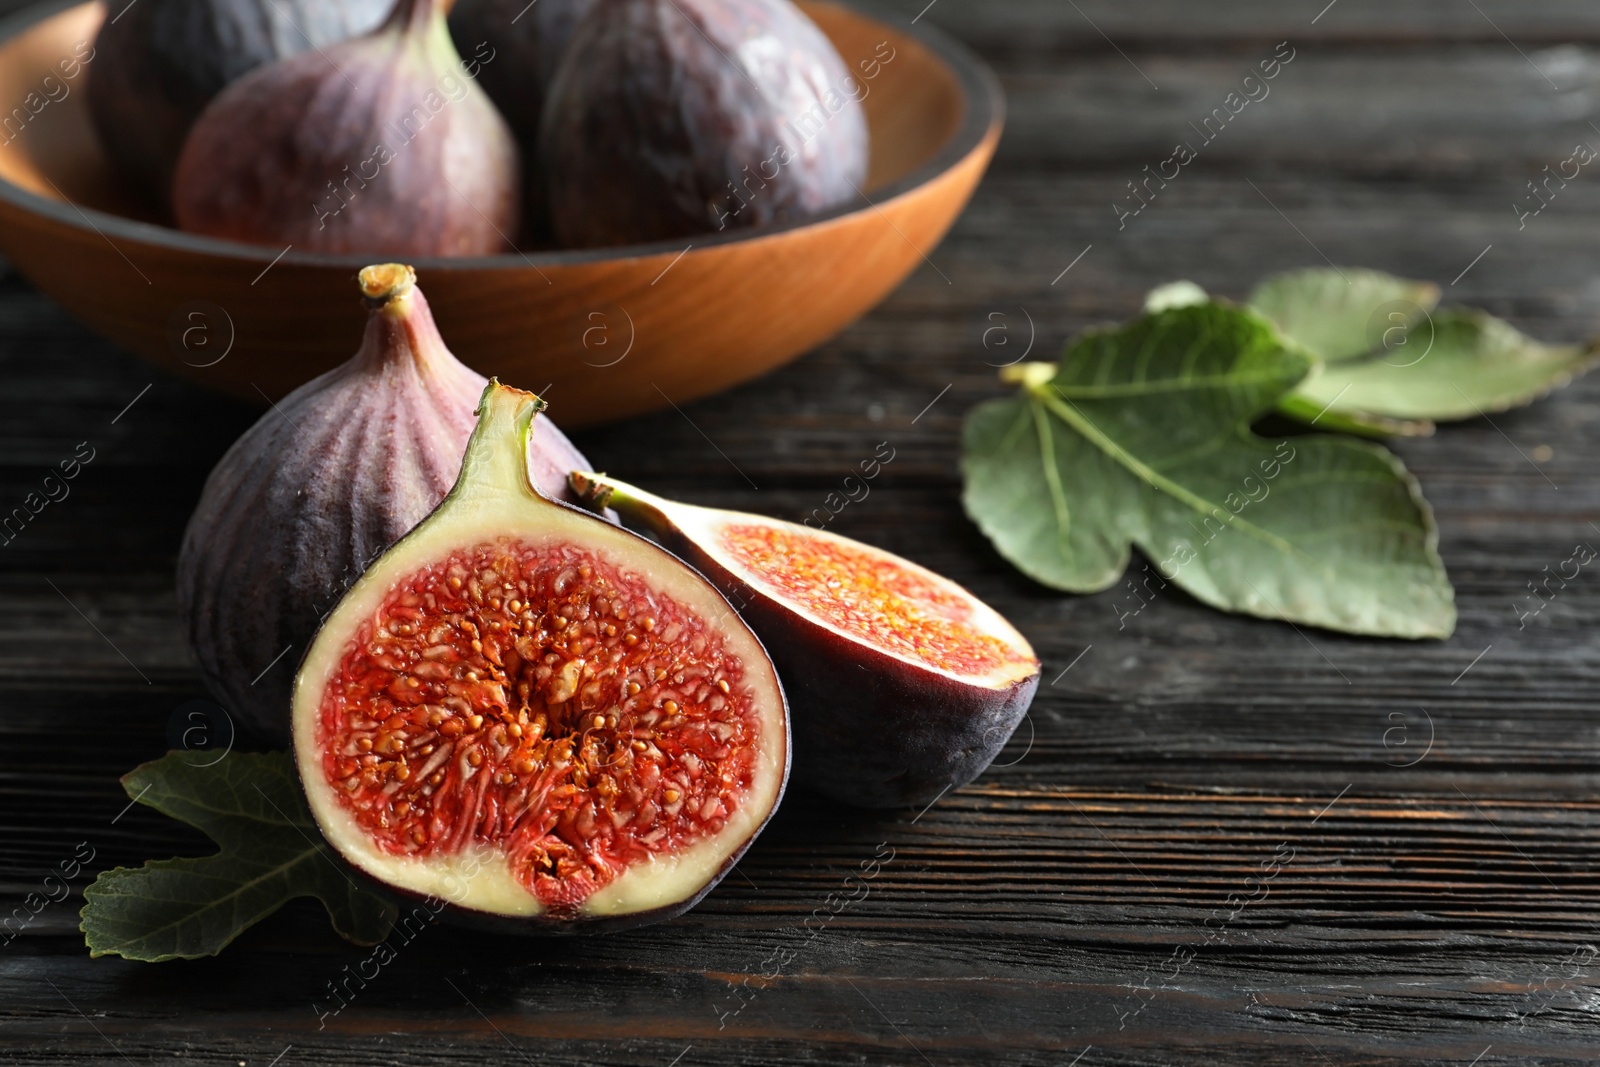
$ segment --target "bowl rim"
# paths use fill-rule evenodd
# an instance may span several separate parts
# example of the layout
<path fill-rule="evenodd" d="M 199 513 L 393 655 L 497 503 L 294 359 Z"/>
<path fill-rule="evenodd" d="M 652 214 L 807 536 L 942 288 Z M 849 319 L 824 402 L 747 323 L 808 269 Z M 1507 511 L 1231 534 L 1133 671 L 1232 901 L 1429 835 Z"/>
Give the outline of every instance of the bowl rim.
<path fill-rule="evenodd" d="M 558 267 L 649 258 L 738 243 L 775 239 L 793 231 L 876 212 L 956 167 L 1001 127 L 1004 117 L 1004 98 L 998 79 L 991 69 L 969 49 L 932 26 L 859 0 L 812 0 L 840 7 L 908 36 L 943 62 L 955 79 L 965 108 L 957 127 L 933 157 L 895 181 L 866 193 L 858 189 L 864 204 L 853 203 L 785 223 L 698 236 L 685 247 L 681 239 L 589 249 L 546 249 L 467 257 L 416 257 L 408 260 L 420 271 Z M 40 196 L 0 176 L 0 199 L 22 210 L 85 233 L 93 232 L 109 241 L 114 237 L 174 250 L 257 264 L 273 256 L 270 247 L 198 235 L 62 200 Z M 48 18 L 94 0 L 44 0 L 0 20 L 0 47 Z M 271 262 L 306 267 L 360 267 L 373 261 L 371 254 L 296 252 L 290 247 Z"/>

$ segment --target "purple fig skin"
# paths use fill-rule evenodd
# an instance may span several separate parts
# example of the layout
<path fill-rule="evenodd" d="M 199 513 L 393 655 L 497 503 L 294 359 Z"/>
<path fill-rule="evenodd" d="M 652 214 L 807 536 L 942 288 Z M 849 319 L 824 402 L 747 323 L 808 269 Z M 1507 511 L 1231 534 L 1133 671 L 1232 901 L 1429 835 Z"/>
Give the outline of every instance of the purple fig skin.
<path fill-rule="evenodd" d="M 466 55 L 490 49 L 478 81 L 513 129 L 523 154 L 525 188 L 523 234 L 526 243 L 547 244 L 553 241 L 542 171 L 537 164 L 538 131 L 546 93 L 559 62 L 581 18 L 590 10 L 596 0 L 541 0 L 530 7 L 526 0 L 458 0 L 448 17 L 451 34 L 459 52 Z"/>
<path fill-rule="evenodd" d="M 606 490 L 606 484 L 575 473 L 572 480 L 580 496 L 592 504 L 609 502 L 627 518 L 639 521 L 670 551 L 689 562 L 729 600 L 766 647 L 789 698 L 795 781 L 828 797 L 857 807 L 886 808 L 928 805 L 947 792 L 973 782 L 994 761 L 1028 711 L 1039 683 L 1039 672 L 1001 689 L 958 680 L 917 666 L 813 622 L 782 601 L 730 571 L 659 508 Z"/>
<path fill-rule="evenodd" d="M 228 84 L 261 65 L 371 32 L 390 10 L 392 0 L 143 0 L 103 23 L 96 40 L 87 89 L 90 113 L 100 140 L 119 169 L 153 200 L 166 207 L 176 164 L 186 135 L 207 104 Z"/>
<path fill-rule="evenodd" d="M 784 605 L 724 572 L 712 581 L 741 606 L 741 614 L 765 642 L 791 697 L 796 781 L 845 804 L 868 808 L 921 807 L 977 779 L 996 759 L 1029 709 L 1039 682 L 1037 673 L 1002 690 L 971 684 L 919 668 L 806 621 Z M 689 558 L 700 568 L 702 559 L 690 552 Z"/>
<path fill-rule="evenodd" d="M 486 379 L 457 361 L 446 348 L 409 268 L 393 267 L 406 273 L 390 295 L 369 299 L 369 318 L 361 348 L 351 360 L 293 391 L 241 436 L 212 471 L 184 534 L 177 567 L 179 612 L 208 687 L 223 708 L 260 736 L 281 746 L 288 741 L 291 688 L 297 664 L 324 616 L 373 559 L 433 510 L 454 483 Z M 536 486 L 549 495 L 572 498 L 566 475 L 586 462 L 553 422 L 539 418 L 529 443 L 529 472 Z"/>
<path fill-rule="evenodd" d="M 594 6 L 595 0 L 541 0 L 531 6 L 524 0 L 459 0 L 449 14 L 449 29 L 460 54 L 472 54 L 487 44 L 495 58 L 484 64 L 479 82 L 525 147 L 535 145 L 547 88 L 580 20 Z"/>
<path fill-rule="evenodd" d="M 1005 746 L 1029 708 L 1040 680 L 1037 674 L 1002 690 L 966 683 L 918 667 L 805 620 L 785 604 L 736 577 L 680 532 L 663 538 L 663 544 L 703 573 L 737 608 L 768 649 L 789 697 L 796 782 L 848 805 L 871 808 L 921 807 L 981 776 Z"/>
<path fill-rule="evenodd" d="M 665 240 L 802 218 L 854 200 L 867 175 L 868 137 L 859 84 L 825 35 L 788 0 L 598 0 L 574 34 L 548 92 L 541 123 L 539 161 L 544 170 L 555 236 L 568 247 L 598 247 Z"/>
<path fill-rule="evenodd" d="M 229 86 L 204 111 L 187 138 L 177 168 L 171 197 L 180 229 L 211 236 L 306 251 L 404 257 L 492 255 L 509 249 L 520 224 L 520 156 L 509 127 L 475 81 L 483 60 L 462 61 L 451 42 L 439 0 L 399 0 L 387 21 L 373 34 L 262 67 Z"/>

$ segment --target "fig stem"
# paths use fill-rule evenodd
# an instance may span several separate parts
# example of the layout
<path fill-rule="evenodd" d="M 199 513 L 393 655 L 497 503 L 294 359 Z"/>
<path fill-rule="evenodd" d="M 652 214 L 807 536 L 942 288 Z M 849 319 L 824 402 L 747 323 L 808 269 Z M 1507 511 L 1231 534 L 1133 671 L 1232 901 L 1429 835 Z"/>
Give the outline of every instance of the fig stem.
<path fill-rule="evenodd" d="M 408 265 L 396 263 L 369 265 L 359 272 L 358 277 L 364 300 L 369 308 L 379 308 L 408 295 L 415 287 L 416 277 L 414 269 Z"/>
<path fill-rule="evenodd" d="M 568 478 L 570 487 L 585 505 L 597 511 L 602 510 L 608 506 L 616 486 L 608 481 L 603 473 L 572 471 Z"/>
<path fill-rule="evenodd" d="M 1046 384 L 1054 378 L 1057 369 L 1055 364 L 1044 362 L 1029 362 L 1007 366 L 1000 369 L 999 380 L 1006 384 L 1020 385 L 1029 389 L 1036 389 Z"/>
<path fill-rule="evenodd" d="M 601 513 L 608 507 L 612 507 L 659 534 L 669 534 L 677 526 L 667 513 L 673 508 L 683 509 L 689 505 L 675 504 L 653 494 L 601 473 L 574 471 L 569 474 L 569 485 L 586 506 L 597 513 Z"/>

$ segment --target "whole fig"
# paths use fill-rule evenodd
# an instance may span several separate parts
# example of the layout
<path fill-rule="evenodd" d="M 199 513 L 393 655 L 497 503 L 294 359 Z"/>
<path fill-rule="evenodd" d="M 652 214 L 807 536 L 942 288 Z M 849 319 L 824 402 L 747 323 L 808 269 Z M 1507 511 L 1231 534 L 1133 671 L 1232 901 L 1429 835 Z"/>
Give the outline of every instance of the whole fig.
<path fill-rule="evenodd" d="M 115 164 L 151 197 L 166 204 L 176 163 L 188 130 L 212 98 L 230 83 L 259 66 L 289 56 L 321 48 L 374 29 L 390 8 L 390 0 L 141 0 L 136 5 L 116 5 L 98 33 L 87 91 L 91 117 L 100 139 Z"/>
<path fill-rule="evenodd" d="M 415 256 L 466 256 L 499 253 L 511 243 L 519 222 L 520 159 L 511 131 L 475 81 L 483 60 L 462 61 L 451 41 L 440 0 L 398 0 L 388 19 L 372 34 L 262 67 L 226 88 L 199 117 L 183 148 L 174 182 L 173 205 L 179 227 L 192 232 L 307 251 Z"/>
<path fill-rule="evenodd" d="M 787 0 L 598 0 L 568 45 L 549 90 L 541 123 L 540 148 L 555 234 L 567 246 L 592 247 L 668 239 L 801 218 L 851 200 L 866 177 L 869 150 L 861 87 L 823 32 Z"/>
<path fill-rule="evenodd" d="M 270 740 L 287 740 L 290 688 L 297 664 L 321 618 L 377 555 L 413 527 L 441 501 L 456 478 L 485 379 L 456 360 L 440 337 L 411 268 L 393 264 L 363 269 L 359 281 L 370 311 L 363 344 L 351 360 L 304 385 L 276 404 L 233 445 L 211 473 L 183 538 L 178 564 L 178 602 L 190 642 L 210 690 L 229 712 Z M 586 461 L 552 422 L 539 419 L 527 455 L 529 474 L 544 492 L 572 500 L 565 476 Z"/>
<path fill-rule="evenodd" d="M 451 34 L 460 53 L 470 54 L 489 49 L 478 81 L 510 125 L 522 150 L 524 163 L 524 236 L 536 241 L 550 240 L 547 198 L 537 160 L 538 128 L 548 85 L 581 17 L 593 6 L 594 0 L 540 0 L 532 5 L 525 0 L 458 0 L 448 17 Z"/>
<path fill-rule="evenodd" d="M 546 90 L 579 21 L 593 5 L 596 0 L 541 0 L 531 5 L 525 0 L 458 0 L 447 19 L 452 37 L 461 54 L 471 54 L 487 44 L 496 61 L 485 62 L 479 81 L 525 147 L 534 146 Z"/>

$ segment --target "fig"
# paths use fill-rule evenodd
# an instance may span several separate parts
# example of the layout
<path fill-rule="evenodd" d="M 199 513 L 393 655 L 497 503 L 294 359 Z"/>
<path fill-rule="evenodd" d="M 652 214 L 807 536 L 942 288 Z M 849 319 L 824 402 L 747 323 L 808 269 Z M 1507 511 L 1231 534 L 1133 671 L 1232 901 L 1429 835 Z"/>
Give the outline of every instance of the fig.
<path fill-rule="evenodd" d="M 173 173 L 186 134 L 205 107 L 224 87 L 258 66 L 372 31 L 390 9 L 391 0 L 141 0 L 135 5 L 116 5 L 98 33 L 87 91 L 91 120 L 112 162 L 150 197 L 166 205 Z"/>
<path fill-rule="evenodd" d="M 764 225 L 813 214 L 852 200 L 867 175 L 868 145 L 861 87 L 826 36 L 788 0 L 600 0 L 577 28 L 548 89 L 539 142 L 555 234 L 565 246 L 591 247 L 671 239 L 732 228 Z"/>
<path fill-rule="evenodd" d="M 485 63 L 478 81 L 525 147 L 534 147 L 547 87 L 580 19 L 591 9 L 596 0 L 543 0 L 531 5 L 525 0 L 458 0 L 448 18 L 451 35 L 461 53 L 473 52 L 487 46 L 494 60 Z"/>
<path fill-rule="evenodd" d="M 391 264 L 367 267 L 358 277 L 369 315 L 363 342 L 353 359 L 304 385 L 279 402 L 237 440 L 211 473 L 184 536 L 178 562 L 178 601 L 182 620 L 207 685 L 219 703 L 265 739 L 287 744 L 292 671 L 324 615 L 371 560 L 428 514 L 452 486 L 474 423 L 473 411 L 486 379 L 458 362 L 442 341 L 410 267 Z M 566 473 L 587 464 L 553 422 L 539 420 L 527 460 L 542 490 L 567 495 Z"/>
<path fill-rule="evenodd" d="M 525 165 L 524 236 L 541 242 L 550 240 L 547 199 L 537 158 L 537 135 L 547 87 L 579 20 L 593 4 L 595 0 L 542 0 L 532 5 L 526 0 L 459 0 L 449 14 L 449 27 L 458 50 L 465 54 L 489 48 L 478 82 L 511 126 L 521 148 Z"/>
<path fill-rule="evenodd" d="M 374 33 L 261 67 L 225 88 L 198 118 L 182 149 L 173 184 L 173 211 L 181 229 L 216 237 L 324 253 L 367 253 L 391 256 L 465 256 L 494 254 L 510 248 L 520 220 L 520 158 L 510 129 L 475 81 L 483 61 L 464 62 L 453 47 L 440 0 L 400 0 Z"/>
<path fill-rule="evenodd" d="M 957 583 L 891 553 L 823 530 L 750 514 L 671 502 L 599 473 L 573 472 L 572 485 L 591 505 L 611 505 L 625 518 L 640 524 L 711 579 L 732 602 L 769 649 L 791 702 L 796 780 L 839 801 L 866 807 L 925 805 L 982 774 L 1003 747 L 1028 709 L 1038 684 L 1040 665 L 1026 639 L 1004 617 Z"/>
<path fill-rule="evenodd" d="M 330 844 L 357 870 L 400 894 L 443 898 L 466 919 L 528 932 L 599 932 L 670 918 L 692 907 L 730 869 L 765 824 L 783 793 L 789 760 L 787 711 L 779 678 L 758 640 L 708 580 L 646 539 L 534 491 L 525 464 L 529 427 L 544 401 L 490 381 L 454 488 L 434 512 L 374 563 L 327 617 L 301 664 L 293 695 L 293 748 L 312 813 Z"/>

